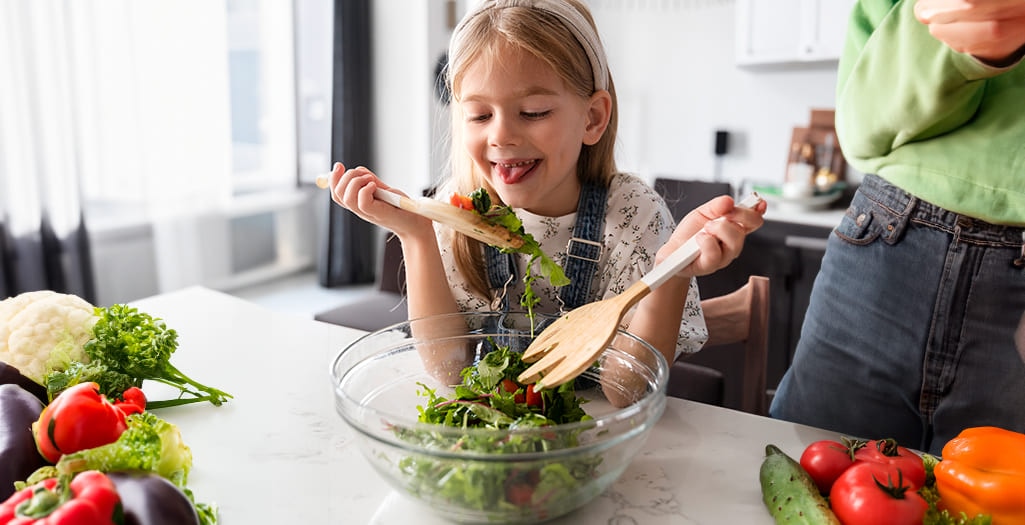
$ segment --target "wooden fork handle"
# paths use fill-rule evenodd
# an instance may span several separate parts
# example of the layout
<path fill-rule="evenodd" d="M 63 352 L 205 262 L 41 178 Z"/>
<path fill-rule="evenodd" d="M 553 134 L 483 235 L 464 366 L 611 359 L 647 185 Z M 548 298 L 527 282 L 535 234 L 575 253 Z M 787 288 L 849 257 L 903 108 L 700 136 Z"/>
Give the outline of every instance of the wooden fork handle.
<path fill-rule="evenodd" d="M 691 237 L 684 245 L 677 249 L 668 257 L 657 265 L 644 276 L 641 280 L 651 289 L 655 289 L 695 260 L 700 254 L 700 248 L 697 243 L 695 237 Z"/>
<path fill-rule="evenodd" d="M 656 288 L 695 260 L 700 254 L 700 248 L 694 235 L 684 244 L 646 274 L 641 280 L 652 290 Z M 757 193 L 753 193 L 735 205 L 739 207 L 752 208 L 759 203 L 762 199 Z"/>

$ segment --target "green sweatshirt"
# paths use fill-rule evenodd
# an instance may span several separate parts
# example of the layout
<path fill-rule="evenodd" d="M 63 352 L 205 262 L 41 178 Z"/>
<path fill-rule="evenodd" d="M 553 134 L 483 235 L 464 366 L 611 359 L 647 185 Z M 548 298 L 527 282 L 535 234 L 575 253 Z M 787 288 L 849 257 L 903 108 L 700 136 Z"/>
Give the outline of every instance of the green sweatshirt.
<path fill-rule="evenodd" d="M 874 173 L 917 197 L 952 211 L 997 224 L 1025 226 L 1025 62 L 1005 68 L 989 67 L 970 56 L 955 52 L 930 35 L 928 27 L 914 19 L 914 0 L 860 0 L 853 10 L 838 73 L 836 122 L 841 147 L 850 164 L 865 173 Z"/>

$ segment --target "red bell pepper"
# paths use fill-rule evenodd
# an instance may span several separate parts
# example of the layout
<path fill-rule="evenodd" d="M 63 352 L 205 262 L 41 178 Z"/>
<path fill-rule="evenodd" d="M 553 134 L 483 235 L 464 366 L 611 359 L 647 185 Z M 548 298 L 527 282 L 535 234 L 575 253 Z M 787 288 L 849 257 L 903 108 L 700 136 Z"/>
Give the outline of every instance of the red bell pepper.
<path fill-rule="evenodd" d="M 74 386 L 64 391 L 45 408 L 38 419 L 32 426 L 33 435 L 39 452 L 51 463 L 56 463 L 62 455 L 96 447 L 116 441 L 127 427 L 124 411 L 117 407 L 100 394 L 98 384 L 94 382 L 86 382 Z"/>
<path fill-rule="evenodd" d="M 130 387 L 123 392 L 120 399 L 113 404 L 120 409 L 126 416 L 143 412 L 146 407 L 147 400 L 143 391 L 137 387 Z"/>
<path fill-rule="evenodd" d="M 17 492 L 0 505 L 0 525 L 114 525 L 114 518 L 120 516 L 120 498 L 113 482 L 104 473 L 97 471 L 86 471 L 77 475 L 66 485 L 57 478 L 51 478 Z M 69 478 L 62 478 L 65 482 Z"/>

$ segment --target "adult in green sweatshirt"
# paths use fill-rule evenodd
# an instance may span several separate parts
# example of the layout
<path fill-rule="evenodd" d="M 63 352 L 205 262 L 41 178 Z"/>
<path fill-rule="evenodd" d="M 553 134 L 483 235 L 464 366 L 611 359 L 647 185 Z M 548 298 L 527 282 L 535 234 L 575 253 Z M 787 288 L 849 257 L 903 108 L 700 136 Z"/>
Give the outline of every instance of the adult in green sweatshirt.
<path fill-rule="evenodd" d="M 1025 313 L 1025 63 L 1025 1 L 1019 0 L 899 0 L 859 0 L 852 12 L 838 74 L 836 122 L 840 144 L 850 163 L 866 175 L 842 221 L 830 237 L 792 364 L 780 384 L 769 412 L 772 416 L 866 438 L 896 438 L 904 445 L 938 454 L 945 443 L 966 427 L 992 425 L 1025 433 L 1025 364 L 1015 345 L 1015 332 Z"/>

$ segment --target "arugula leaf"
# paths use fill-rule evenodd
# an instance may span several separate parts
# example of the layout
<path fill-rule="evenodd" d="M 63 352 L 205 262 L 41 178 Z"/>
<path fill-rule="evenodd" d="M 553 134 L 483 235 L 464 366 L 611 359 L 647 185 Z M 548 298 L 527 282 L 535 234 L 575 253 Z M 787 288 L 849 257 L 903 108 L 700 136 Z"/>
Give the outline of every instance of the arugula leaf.
<path fill-rule="evenodd" d="M 485 188 L 479 188 L 469 195 L 473 204 L 475 211 L 479 214 L 483 215 L 491 209 L 492 205 L 490 195 Z"/>

